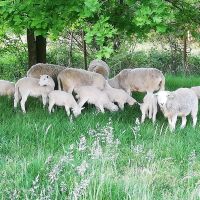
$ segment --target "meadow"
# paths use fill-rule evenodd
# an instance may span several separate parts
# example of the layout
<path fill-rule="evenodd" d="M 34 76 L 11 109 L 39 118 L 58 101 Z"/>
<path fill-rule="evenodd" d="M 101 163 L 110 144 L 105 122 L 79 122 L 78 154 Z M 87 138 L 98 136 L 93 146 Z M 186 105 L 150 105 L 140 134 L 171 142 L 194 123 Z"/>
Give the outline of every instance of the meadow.
<path fill-rule="evenodd" d="M 141 115 L 139 108 L 136 104 L 133 107 L 125 106 L 124 111 L 114 112 L 98 113 L 93 106 L 86 106 L 81 115 L 77 119 L 68 118 L 63 108 L 56 108 L 54 113 L 49 115 L 48 110 L 42 108 L 41 102 L 37 99 L 30 98 L 27 102 L 27 114 L 23 114 L 19 108 L 16 110 L 13 109 L 13 100 L 6 97 L 0 97 L 0 199 L 56 199 L 60 200 L 64 199 L 107 200 L 163 200 L 193 200 L 200 199 L 200 113 L 196 128 L 192 129 L 191 117 L 188 117 L 187 127 L 181 131 L 179 118 L 175 132 L 170 132 L 168 126 L 167 121 L 160 111 L 157 115 L 157 120 L 154 126 L 148 118 L 143 125 L 138 122 Z M 180 87 L 188 87 L 196 85 L 200 85 L 200 77 L 190 76 L 189 77 L 168 75 L 166 79 L 166 89 L 173 90 Z M 138 101 L 142 100 L 143 94 L 132 94 Z"/>

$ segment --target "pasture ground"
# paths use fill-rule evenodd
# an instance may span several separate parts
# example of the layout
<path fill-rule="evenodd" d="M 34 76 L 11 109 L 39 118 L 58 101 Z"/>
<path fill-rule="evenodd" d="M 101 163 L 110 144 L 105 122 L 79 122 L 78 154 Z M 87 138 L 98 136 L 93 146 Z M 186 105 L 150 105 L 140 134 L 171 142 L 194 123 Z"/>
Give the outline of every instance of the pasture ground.
<path fill-rule="evenodd" d="M 178 121 L 176 132 L 171 133 L 168 128 L 167 121 L 160 112 L 158 113 L 157 120 L 154 126 L 150 120 L 147 120 L 141 125 L 137 123 L 137 118 L 140 118 L 141 114 L 137 105 L 130 107 L 126 106 L 124 110 L 114 113 L 106 112 L 105 114 L 97 113 L 94 107 L 90 106 L 86 107 L 81 116 L 70 122 L 63 108 L 56 108 L 55 112 L 49 115 L 47 109 L 43 109 L 40 101 L 30 98 L 27 103 L 27 114 L 23 115 L 19 108 L 14 112 L 12 99 L 0 96 L 0 199 L 56 199 L 119 200 L 128 199 L 132 200 L 169 199 L 173 200 L 178 199 L 200 199 L 200 113 L 198 120 L 196 129 L 192 128 L 191 117 L 188 117 L 186 129 L 180 130 L 180 118 Z M 188 87 L 196 85 L 200 85 L 200 77 L 195 77 L 167 76 L 166 85 L 167 89 L 172 90 L 181 87 Z M 134 97 L 140 102 L 142 98 L 142 94 L 135 94 Z"/>

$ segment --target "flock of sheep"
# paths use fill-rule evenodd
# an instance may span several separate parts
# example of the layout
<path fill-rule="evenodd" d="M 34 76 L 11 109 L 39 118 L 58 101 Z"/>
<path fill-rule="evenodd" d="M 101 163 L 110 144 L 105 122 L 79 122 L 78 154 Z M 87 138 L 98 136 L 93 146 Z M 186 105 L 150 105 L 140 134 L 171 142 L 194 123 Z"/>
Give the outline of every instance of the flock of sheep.
<path fill-rule="evenodd" d="M 10 96 L 14 95 L 14 107 L 16 108 L 20 100 L 22 112 L 26 113 L 25 104 L 29 96 L 36 97 L 42 97 L 43 107 L 48 103 L 48 109 L 50 114 L 54 105 L 60 106 L 64 106 L 68 116 L 70 116 L 70 109 L 75 117 L 81 114 L 84 103 L 93 104 L 100 112 L 104 113 L 104 109 L 111 111 L 118 111 L 118 109 L 124 110 L 124 104 L 127 103 L 131 106 L 136 103 L 140 106 L 141 114 L 141 122 L 144 122 L 146 117 L 151 118 L 154 124 L 156 119 L 156 115 L 158 111 L 158 106 L 168 120 L 168 122 L 171 130 L 174 130 L 178 116 L 182 116 L 182 123 L 181 128 L 184 128 L 186 124 L 186 116 L 191 114 L 193 121 L 193 126 L 195 127 L 197 121 L 198 105 L 198 98 L 200 98 L 200 86 L 189 88 L 180 88 L 175 91 L 165 91 L 165 78 L 163 74 L 160 70 L 153 68 L 143 68 L 125 69 L 123 70 L 113 78 L 109 79 L 109 67 L 104 61 L 95 59 L 90 64 L 88 70 L 73 68 L 67 68 L 59 65 L 45 64 L 40 63 L 32 66 L 28 71 L 26 77 L 22 78 L 15 83 L 4 80 L 0 80 L 0 96 L 6 95 Z M 132 91 L 145 92 L 146 94 L 142 103 L 138 103 L 131 95 Z"/>

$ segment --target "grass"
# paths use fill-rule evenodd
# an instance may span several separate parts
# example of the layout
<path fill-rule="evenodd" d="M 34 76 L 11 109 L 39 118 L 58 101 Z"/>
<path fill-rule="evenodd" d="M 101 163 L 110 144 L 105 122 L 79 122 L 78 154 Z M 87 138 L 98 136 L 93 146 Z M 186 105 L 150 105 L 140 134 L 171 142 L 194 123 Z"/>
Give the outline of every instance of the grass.
<path fill-rule="evenodd" d="M 158 200 L 165 199 L 200 199 L 200 147 L 199 143 L 200 139 L 200 124 L 198 119 L 196 130 L 192 128 L 191 118 L 189 116 L 186 128 L 181 131 L 179 119 L 176 131 L 172 134 L 168 129 L 167 120 L 158 112 L 156 124 L 154 126 L 150 120 L 146 120 L 142 125 L 136 123 L 136 119 L 140 117 L 140 112 L 137 106 L 130 107 L 126 106 L 124 111 L 120 111 L 115 113 L 106 112 L 105 114 L 97 113 L 93 107 L 89 106 L 83 112 L 83 114 L 72 122 L 70 122 L 63 108 L 57 108 L 53 114 L 49 115 L 47 109 L 43 109 L 40 100 L 30 98 L 27 103 L 27 114 L 23 115 L 19 108 L 15 112 L 12 106 L 12 100 L 1 96 L 0 101 L 0 199 L 76 199 L 103 200 L 112 199 L 116 200 L 129 199 L 139 200 L 144 199 L 154 199 Z M 195 85 L 200 85 L 200 79 L 197 77 L 180 77 L 168 76 L 166 81 L 167 85 L 167 89 L 172 90 L 181 87 L 189 87 Z M 135 98 L 141 101 L 143 95 L 136 93 Z"/>

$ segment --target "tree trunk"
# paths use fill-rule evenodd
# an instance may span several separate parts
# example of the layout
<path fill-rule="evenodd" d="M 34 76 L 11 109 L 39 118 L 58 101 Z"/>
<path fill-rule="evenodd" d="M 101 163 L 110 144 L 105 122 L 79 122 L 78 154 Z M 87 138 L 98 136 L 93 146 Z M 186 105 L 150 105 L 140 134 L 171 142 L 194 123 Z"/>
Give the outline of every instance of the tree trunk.
<path fill-rule="evenodd" d="M 36 54 L 36 43 L 34 35 L 34 31 L 31 29 L 27 29 L 27 39 L 28 55 L 28 64 L 29 68 L 33 65 L 37 63 Z"/>
<path fill-rule="evenodd" d="M 70 40 L 69 53 L 68 66 L 72 66 L 72 53 L 73 39 L 73 32 L 71 32 L 70 35 Z"/>
<path fill-rule="evenodd" d="M 46 38 L 42 37 L 44 36 L 38 35 L 40 36 L 36 36 L 36 43 L 37 59 L 37 63 L 46 63 Z"/>
<path fill-rule="evenodd" d="M 183 46 L 184 44 L 183 49 L 183 67 L 186 74 L 188 70 L 187 53 L 187 37 L 185 34 L 183 37 L 183 44 L 184 42 Z"/>
<path fill-rule="evenodd" d="M 86 71 L 87 69 L 87 54 L 86 43 L 84 38 L 85 34 L 85 33 L 82 29 L 82 39 L 83 47 L 84 61 L 84 67 Z"/>

